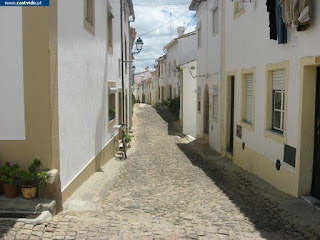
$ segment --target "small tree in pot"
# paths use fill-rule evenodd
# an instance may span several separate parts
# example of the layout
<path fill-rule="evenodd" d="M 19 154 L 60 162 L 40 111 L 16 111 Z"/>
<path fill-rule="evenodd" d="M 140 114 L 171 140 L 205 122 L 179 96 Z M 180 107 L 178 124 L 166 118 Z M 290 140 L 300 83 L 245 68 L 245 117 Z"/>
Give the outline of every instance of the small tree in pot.
<path fill-rule="evenodd" d="M 32 199 L 36 197 L 38 188 L 38 184 L 43 180 L 45 180 L 47 176 L 47 172 L 44 171 L 37 173 L 36 170 L 41 164 L 40 160 L 35 159 L 30 166 L 29 165 L 28 171 L 21 171 L 20 174 L 20 185 L 22 193 L 24 198 L 28 199 Z"/>
<path fill-rule="evenodd" d="M 12 161 L 8 162 L 6 162 L 5 165 L 1 168 L 1 172 L 0 181 L 1 182 L 5 192 L 5 196 L 8 198 L 13 198 L 18 197 L 19 192 L 18 191 L 18 183 L 20 171 L 19 166 Z"/>

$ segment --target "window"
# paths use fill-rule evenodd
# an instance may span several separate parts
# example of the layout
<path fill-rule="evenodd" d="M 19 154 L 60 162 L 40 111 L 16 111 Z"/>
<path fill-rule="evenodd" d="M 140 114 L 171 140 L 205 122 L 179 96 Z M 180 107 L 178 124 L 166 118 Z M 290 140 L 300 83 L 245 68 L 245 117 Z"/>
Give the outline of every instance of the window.
<path fill-rule="evenodd" d="M 121 76 L 121 58 L 118 58 L 118 67 L 119 79 Z"/>
<path fill-rule="evenodd" d="M 116 83 L 114 82 L 108 81 L 109 92 L 108 101 L 108 112 L 109 122 L 113 122 L 116 116 L 116 103 L 115 105 L 116 99 L 116 92 L 117 94 Z"/>
<path fill-rule="evenodd" d="M 173 98 L 176 98 L 177 97 L 176 92 L 176 88 L 174 88 L 173 93 L 174 91 Z"/>
<path fill-rule="evenodd" d="M 247 73 L 249 74 L 245 74 L 245 111 L 244 120 L 248 123 L 252 124 L 253 122 L 253 110 L 254 92 L 254 86 L 253 77 L 253 73 Z"/>
<path fill-rule="evenodd" d="M 277 70 L 273 71 L 272 76 L 272 97 L 273 101 L 272 110 L 272 129 L 277 131 L 283 135 L 284 127 L 285 103 L 285 70 L 281 69 L 283 70 Z"/>
<path fill-rule="evenodd" d="M 172 99 L 172 86 L 169 86 L 169 99 Z"/>
<path fill-rule="evenodd" d="M 216 86 L 213 90 L 212 105 L 212 115 L 213 119 L 217 120 L 218 118 L 218 91 Z"/>
<path fill-rule="evenodd" d="M 114 15 L 113 15 L 111 6 L 108 1 L 107 8 L 108 8 L 107 11 L 107 19 L 108 23 L 107 25 L 108 29 L 107 33 L 108 31 L 108 49 L 109 53 L 112 53 L 113 51 L 113 21 Z"/>
<path fill-rule="evenodd" d="M 84 27 L 87 31 L 93 35 L 95 34 L 95 0 L 84 0 Z"/>
<path fill-rule="evenodd" d="M 168 76 L 171 77 L 171 62 L 169 62 L 168 65 Z"/>
<path fill-rule="evenodd" d="M 128 58 L 127 60 L 128 56 L 127 48 L 128 50 L 127 45 L 127 38 L 125 35 L 125 50 L 124 48 L 125 52 L 125 61 L 124 59 L 125 63 L 125 74 L 127 74 L 128 62 Z"/>
<path fill-rule="evenodd" d="M 197 106 L 199 113 L 201 110 L 201 94 L 200 90 L 201 92 L 200 88 L 198 88 L 197 93 L 197 98 L 198 106 Z"/>
<path fill-rule="evenodd" d="M 245 12 L 245 3 L 243 2 L 234 2 L 234 20 L 238 18 L 240 16 Z"/>
<path fill-rule="evenodd" d="M 288 96 L 287 92 L 289 72 L 289 61 L 282 61 L 284 62 L 273 64 L 268 64 L 266 67 L 266 102 L 265 110 L 266 108 L 265 121 L 265 136 L 275 140 L 281 143 L 286 144 L 287 138 L 287 123 L 287 116 Z"/>
<path fill-rule="evenodd" d="M 218 8 L 217 6 L 214 10 L 213 8 L 212 15 L 212 34 L 214 35 L 218 33 L 219 27 L 219 13 Z"/>
<path fill-rule="evenodd" d="M 175 78 L 176 76 L 176 60 L 174 60 L 173 63 L 173 74 Z"/>
<path fill-rule="evenodd" d="M 197 36 L 198 34 L 198 48 L 201 48 L 202 44 L 202 37 L 201 24 L 199 23 L 198 29 L 197 34 L 198 32 Z"/>

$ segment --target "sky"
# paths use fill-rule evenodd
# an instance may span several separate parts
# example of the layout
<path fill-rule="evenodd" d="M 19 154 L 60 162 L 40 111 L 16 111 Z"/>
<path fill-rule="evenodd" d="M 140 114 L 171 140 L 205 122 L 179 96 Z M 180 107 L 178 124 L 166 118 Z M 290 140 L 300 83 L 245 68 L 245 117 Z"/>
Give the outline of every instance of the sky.
<path fill-rule="evenodd" d="M 177 37 L 177 27 L 182 26 L 187 27 L 185 34 L 195 30 L 196 19 L 194 17 L 196 11 L 189 11 L 188 8 L 192 0 L 133 0 L 135 15 L 136 18 L 131 27 L 135 27 L 137 32 L 137 38 L 140 36 L 144 43 L 143 50 L 138 54 L 134 55 L 135 59 L 134 64 L 136 68 L 135 73 L 138 73 L 144 71 L 145 67 L 149 66 L 150 70 L 154 70 L 155 60 L 164 54 L 163 47 L 175 37 Z M 171 39 L 170 36 L 170 13 L 172 14 L 171 19 Z M 134 45 L 133 52 L 137 49 Z"/>

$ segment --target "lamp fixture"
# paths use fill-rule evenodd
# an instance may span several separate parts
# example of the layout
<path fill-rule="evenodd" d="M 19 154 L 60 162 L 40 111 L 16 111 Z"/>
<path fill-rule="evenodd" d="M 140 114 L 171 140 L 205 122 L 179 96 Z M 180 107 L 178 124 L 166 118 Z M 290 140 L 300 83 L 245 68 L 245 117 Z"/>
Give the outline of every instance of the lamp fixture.
<path fill-rule="evenodd" d="M 132 55 L 140 53 L 142 49 L 144 44 L 140 36 L 136 41 L 135 43 L 136 45 L 137 52 L 132 52 Z"/>

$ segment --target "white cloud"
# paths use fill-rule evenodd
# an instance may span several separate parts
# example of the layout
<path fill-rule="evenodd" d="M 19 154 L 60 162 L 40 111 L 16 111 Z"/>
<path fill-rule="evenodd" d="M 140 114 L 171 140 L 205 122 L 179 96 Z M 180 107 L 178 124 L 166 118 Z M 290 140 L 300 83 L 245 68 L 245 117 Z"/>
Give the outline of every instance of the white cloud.
<path fill-rule="evenodd" d="M 143 49 L 140 54 L 135 55 L 134 65 L 136 66 L 136 72 L 142 72 L 147 65 L 152 69 L 157 58 L 163 55 L 163 47 L 175 37 L 177 36 L 177 27 L 182 26 L 186 27 L 196 12 L 188 11 L 191 0 L 140 0 L 133 0 L 136 19 L 132 26 L 136 28 L 137 36 L 141 36 L 144 43 Z M 186 30 L 186 33 L 194 30 L 195 26 L 195 19 Z M 171 39 L 170 36 L 170 15 L 170 11 L 172 15 L 171 30 Z M 158 29 L 150 34 L 142 35 L 154 29 Z M 148 5 L 150 6 L 140 6 L 142 5 Z M 154 6 L 155 5 L 163 5 L 161 6 Z M 180 15 L 186 12 L 183 16 Z M 182 5 L 179 3 L 185 3 Z M 150 5 L 153 5 L 151 8 Z M 159 26 L 163 27 L 158 28 Z"/>

